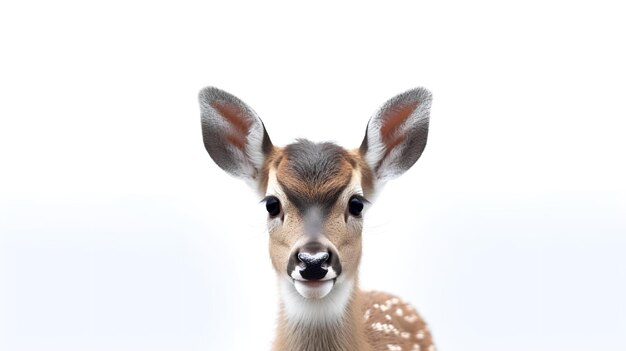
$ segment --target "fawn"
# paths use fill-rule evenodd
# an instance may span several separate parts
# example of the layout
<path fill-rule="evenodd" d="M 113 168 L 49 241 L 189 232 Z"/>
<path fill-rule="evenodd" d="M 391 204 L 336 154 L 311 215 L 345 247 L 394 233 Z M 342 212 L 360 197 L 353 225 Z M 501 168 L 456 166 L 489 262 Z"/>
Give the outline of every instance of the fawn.
<path fill-rule="evenodd" d="M 213 87 L 206 87 L 199 94 L 203 138 L 206 150 L 217 165 L 230 174 L 246 181 L 262 196 L 268 213 L 267 222 L 271 263 L 278 277 L 281 302 L 276 335 L 272 350 L 305 351 L 356 350 L 361 351 L 402 350 L 434 351 L 432 336 L 424 321 L 409 304 L 388 293 L 361 291 L 358 286 L 358 269 L 361 257 L 363 216 L 372 198 L 385 182 L 405 172 L 419 159 L 426 145 L 432 96 L 426 89 L 418 88 L 407 91 L 387 101 L 369 121 L 363 141 L 359 148 L 347 150 L 333 143 L 315 143 L 301 139 L 284 147 L 274 146 L 261 120 L 252 109 L 235 96 Z"/>

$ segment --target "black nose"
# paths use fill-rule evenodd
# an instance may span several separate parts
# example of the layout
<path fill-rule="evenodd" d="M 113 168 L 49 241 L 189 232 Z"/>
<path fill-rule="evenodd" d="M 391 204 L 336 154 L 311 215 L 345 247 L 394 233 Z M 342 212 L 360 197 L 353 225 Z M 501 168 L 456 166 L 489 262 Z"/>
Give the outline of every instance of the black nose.
<path fill-rule="evenodd" d="M 304 266 L 302 270 L 300 270 L 300 274 L 304 279 L 311 280 L 318 280 L 324 278 L 328 271 L 328 267 L 326 263 L 330 256 L 328 252 L 319 252 L 312 254 L 305 252 L 301 252 L 297 254 L 297 259 L 301 262 L 300 267 Z"/>

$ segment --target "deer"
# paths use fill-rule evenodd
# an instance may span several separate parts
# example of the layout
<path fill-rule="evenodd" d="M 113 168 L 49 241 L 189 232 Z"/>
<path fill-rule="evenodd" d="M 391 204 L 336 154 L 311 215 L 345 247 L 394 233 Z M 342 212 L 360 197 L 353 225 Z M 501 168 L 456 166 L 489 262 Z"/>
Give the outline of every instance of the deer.
<path fill-rule="evenodd" d="M 416 163 L 426 146 L 432 94 L 424 88 L 410 89 L 388 100 L 369 120 L 362 143 L 356 149 L 346 149 L 332 142 L 317 143 L 302 138 L 283 147 L 274 146 L 262 121 L 252 109 L 236 96 L 214 87 L 206 87 L 199 92 L 202 134 L 205 147 L 213 161 L 223 170 L 249 184 L 266 205 L 270 263 L 278 276 L 279 312 L 272 350 L 277 351 L 385 351 L 402 350 L 435 351 L 432 336 L 427 324 L 411 305 L 398 297 L 384 292 L 360 290 L 358 277 L 362 250 L 362 232 L 365 214 L 379 191 L 386 182 L 401 175 Z"/>

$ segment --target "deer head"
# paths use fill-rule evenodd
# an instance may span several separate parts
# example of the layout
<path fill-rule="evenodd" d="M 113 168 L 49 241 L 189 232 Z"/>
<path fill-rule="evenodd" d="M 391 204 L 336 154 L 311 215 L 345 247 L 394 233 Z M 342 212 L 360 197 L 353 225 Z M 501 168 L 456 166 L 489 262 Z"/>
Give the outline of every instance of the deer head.
<path fill-rule="evenodd" d="M 402 174 L 418 160 L 427 142 L 431 94 L 423 88 L 412 89 L 396 96 L 385 103 L 369 120 L 361 146 L 354 149 L 345 149 L 333 143 L 316 143 L 301 139 L 284 147 L 274 146 L 261 120 L 254 111 L 238 98 L 217 88 L 207 87 L 199 93 L 203 137 L 206 150 L 217 165 L 227 172 L 246 181 L 263 197 L 266 206 L 271 261 L 281 284 L 284 313 L 290 318 L 298 319 L 305 315 L 315 318 L 331 319 L 340 315 L 356 283 L 361 254 L 362 232 L 365 213 L 372 199 L 385 182 Z"/>

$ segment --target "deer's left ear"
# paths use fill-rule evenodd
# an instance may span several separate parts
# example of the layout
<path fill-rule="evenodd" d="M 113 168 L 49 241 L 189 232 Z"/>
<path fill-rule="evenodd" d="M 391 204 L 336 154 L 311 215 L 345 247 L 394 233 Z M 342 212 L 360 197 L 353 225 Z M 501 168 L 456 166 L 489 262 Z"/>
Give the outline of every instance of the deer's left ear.
<path fill-rule="evenodd" d="M 206 149 L 216 164 L 222 169 L 235 176 L 247 181 L 253 185 L 259 181 L 259 176 L 266 158 L 273 148 L 271 141 L 265 129 L 261 120 L 251 108 L 238 98 L 222 90 L 212 87 L 207 87 L 200 91 L 199 96 L 203 138 Z"/>
<path fill-rule="evenodd" d="M 360 147 L 360 151 L 374 175 L 377 181 L 385 181 L 399 176 L 411 167 L 421 155 L 426 145 L 429 125 L 429 116 L 432 97 L 431 93 L 423 88 L 416 88 L 398 95 L 386 102 L 370 120 L 367 127 L 365 137 Z"/>

